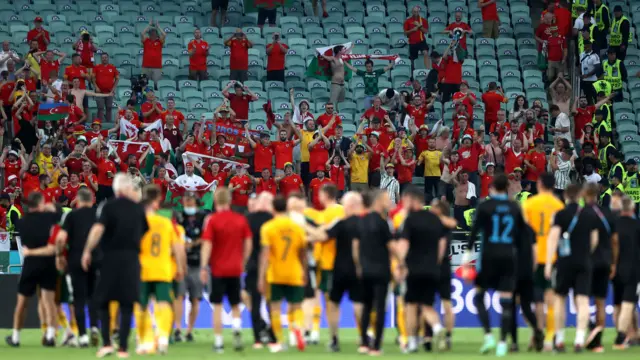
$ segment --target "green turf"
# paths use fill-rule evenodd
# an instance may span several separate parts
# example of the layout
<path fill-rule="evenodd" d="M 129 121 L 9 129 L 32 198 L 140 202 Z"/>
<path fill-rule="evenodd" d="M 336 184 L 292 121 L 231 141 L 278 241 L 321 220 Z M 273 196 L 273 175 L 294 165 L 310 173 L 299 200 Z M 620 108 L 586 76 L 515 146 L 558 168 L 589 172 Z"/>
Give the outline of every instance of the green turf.
<path fill-rule="evenodd" d="M 183 343 L 171 345 L 169 352 L 163 359 L 178 359 L 183 360 L 208 359 L 223 357 L 234 359 L 249 358 L 258 359 L 265 356 L 273 358 L 284 356 L 292 360 L 303 360 L 330 359 L 336 356 L 346 359 L 363 358 L 356 351 L 356 331 L 352 329 L 341 330 L 341 342 L 342 352 L 338 354 L 327 353 L 324 343 L 327 339 L 327 333 L 323 332 L 323 345 L 308 346 L 303 354 L 294 349 L 290 349 L 280 354 L 271 354 L 267 349 L 261 350 L 254 350 L 250 348 L 251 340 L 251 332 L 245 331 L 244 338 L 247 346 L 244 352 L 238 354 L 232 350 L 231 345 L 230 331 L 226 330 L 226 349 L 224 354 L 220 355 L 213 353 L 211 349 L 213 338 L 211 331 L 203 330 L 196 331 L 196 341 L 192 343 Z M 41 332 L 37 330 L 26 330 L 21 335 L 21 347 L 17 349 L 9 348 L 4 342 L 4 337 L 11 332 L 5 329 L 0 331 L 2 335 L 2 345 L 0 345 L 0 358 L 5 359 L 62 360 L 87 359 L 93 357 L 96 349 L 83 349 L 61 348 L 50 349 L 41 347 L 40 342 Z M 485 356 L 478 354 L 482 335 L 480 329 L 456 329 L 454 332 L 453 351 L 429 354 L 429 358 L 442 358 L 471 360 L 478 359 L 495 358 L 494 354 Z M 584 353 L 579 355 L 573 354 L 570 350 L 567 354 L 559 355 L 563 359 L 592 358 L 615 355 L 616 359 L 640 359 L 640 347 L 636 347 L 623 352 L 610 350 L 616 333 L 611 329 L 607 329 L 604 340 L 606 345 L 606 354 L 596 354 Z M 509 354 L 508 357 L 525 360 L 542 359 L 550 354 L 526 353 L 526 347 L 530 332 L 522 328 L 519 333 L 520 337 L 520 345 L 522 352 L 518 354 Z M 405 357 L 393 342 L 396 332 L 393 328 L 385 331 L 386 339 L 384 349 L 385 358 L 396 358 Z M 573 342 L 573 331 L 567 330 L 567 346 Z M 426 356 L 422 351 L 414 356 Z M 132 358 L 139 357 L 132 353 Z"/>

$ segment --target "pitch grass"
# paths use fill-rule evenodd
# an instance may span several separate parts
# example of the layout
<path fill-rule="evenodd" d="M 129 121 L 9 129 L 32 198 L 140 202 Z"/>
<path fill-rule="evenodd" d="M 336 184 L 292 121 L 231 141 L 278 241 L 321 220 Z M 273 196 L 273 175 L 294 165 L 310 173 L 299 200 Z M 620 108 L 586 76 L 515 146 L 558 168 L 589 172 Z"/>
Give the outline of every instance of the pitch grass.
<path fill-rule="evenodd" d="M 168 354 L 161 359 L 195 360 L 220 358 L 235 359 L 259 359 L 263 358 L 280 359 L 284 357 L 291 360 L 309 360 L 330 359 L 338 357 L 342 359 L 361 359 L 365 357 L 356 353 L 357 332 L 353 329 L 341 330 L 341 353 L 335 354 L 327 352 L 325 343 L 328 338 L 326 330 L 322 335 L 322 345 L 308 346 L 303 354 L 295 349 L 290 349 L 278 354 L 272 354 L 266 349 L 254 351 L 251 347 L 251 331 L 245 331 L 243 335 L 246 345 L 244 352 L 233 352 L 230 331 L 226 329 L 225 354 L 217 354 L 212 351 L 213 336 L 210 330 L 198 330 L 195 334 L 197 340 L 193 343 L 183 343 L 171 345 Z M 84 349 L 62 348 L 49 349 L 40 346 L 41 330 L 26 330 L 21 333 L 21 347 L 16 349 L 8 347 L 3 338 L 11 332 L 7 329 L 0 329 L 2 340 L 0 347 L 0 359 L 15 360 L 70 360 L 95 358 L 95 348 Z M 494 354 L 483 356 L 478 353 L 481 344 L 482 336 L 480 329 L 458 329 L 454 330 L 453 348 L 452 352 L 430 353 L 420 352 L 414 355 L 404 355 L 394 343 L 396 333 L 395 329 L 387 329 L 385 333 L 384 358 L 397 359 L 404 357 L 427 357 L 433 359 L 460 359 L 469 360 L 495 358 Z M 613 329 L 607 329 L 604 339 L 606 346 L 606 354 L 594 354 L 586 352 L 578 355 L 573 353 L 571 346 L 574 335 L 574 330 L 568 330 L 566 335 L 568 352 L 557 356 L 567 360 L 582 358 L 600 358 L 613 356 L 617 359 L 640 359 L 640 347 L 635 347 L 625 351 L 615 351 L 610 348 L 616 334 Z M 527 353 L 526 349 L 530 334 L 529 330 L 521 329 L 519 333 L 521 353 L 509 354 L 508 357 L 523 360 L 543 359 L 551 354 Z M 132 351 L 131 358 L 141 358 Z M 499 335 L 496 328 L 494 335 Z"/>

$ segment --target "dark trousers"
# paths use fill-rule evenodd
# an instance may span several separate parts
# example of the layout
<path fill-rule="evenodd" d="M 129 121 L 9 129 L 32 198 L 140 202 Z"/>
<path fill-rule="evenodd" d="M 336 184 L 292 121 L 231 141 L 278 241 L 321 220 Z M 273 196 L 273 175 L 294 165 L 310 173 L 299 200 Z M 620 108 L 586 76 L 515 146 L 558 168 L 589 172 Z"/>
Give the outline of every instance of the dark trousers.
<path fill-rule="evenodd" d="M 389 279 L 369 277 L 362 278 L 363 300 L 363 309 L 360 332 L 361 334 L 361 345 L 367 346 L 369 345 L 367 333 L 370 323 L 370 315 L 375 306 L 376 315 L 375 332 L 375 338 L 373 342 L 372 350 L 379 350 L 383 340 L 384 325 L 386 310 L 386 298 Z"/>
<path fill-rule="evenodd" d="M 454 217 L 458 223 L 458 226 L 464 230 L 469 230 L 469 228 L 467 225 L 466 220 L 464 216 L 465 211 L 470 209 L 471 207 L 470 205 L 466 206 L 454 205 Z"/>
<path fill-rule="evenodd" d="M 440 181 L 440 177 L 436 176 L 425 176 L 424 179 L 424 183 L 425 201 L 427 205 L 438 195 L 438 185 Z"/>
<path fill-rule="evenodd" d="M 381 179 L 381 175 L 379 170 L 377 170 L 369 172 L 368 179 L 369 183 L 369 187 L 374 188 L 378 188 L 380 187 Z"/>
<path fill-rule="evenodd" d="M 530 279 L 519 279 L 515 290 L 513 294 L 512 303 L 513 314 L 512 321 L 512 331 L 511 331 L 513 342 L 517 344 L 518 341 L 517 336 L 518 327 L 517 304 L 516 300 L 519 297 L 520 306 L 525 317 L 534 331 L 538 328 L 537 320 L 535 315 L 531 309 L 531 305 L 535 303 L 534 296 L 534 286 L 533 279 L 529 278 Z"/>
<path fill-rule="evenodd" d="M 591 81 L 586 81 L 582 80 L 581 83 L 581 87 L 586 98 L 590 106 L 596 103 L 597 94 L 594 87 L 593 86 L 593 82 Z"/>
<path fill-rule="evenodd" d="M 98 190 L 96 194 L 96 203 L 98 204 L 102 202 L 103 200 L 107 200 L 114 197 L 115 195 L 114 196 L 113 188 L 110 186 L 102 185 L 98 185 Z"/>
<path fill-rule="evenodd" d="M 308 161 L 306 162 L 301 162 L 300 171 L 300 175 L 303 182 L 305 186 L 305 189 L 309 184 L 312 178 L 311 176 L 310 169 L 310 165 Z"/>
<path fill-rule="evenodd" d="M 460 84 L 454 84 L 440 83 L 439 85 L 440 91 L 442 95 L 442 102 L 445 103 L 451 101 L 452 97 L 455 92 L 459 91 L 460 87 Z"/>
<path fill-rule="evenodd" d="M 262 297 L 257 288 L 257 279 L 258 275 L 255 271 L 247 273 L 245 280 L 245 290 L 250 294 L 251 308 L 251 315 L 252 327 L 254 338 L 254 342 L 257 343 L 261 342 L 261 333 L 267 331 L 270 338 L 270 342 L 275 342 L 276 340 L 271 328 L 263 319 L 260 312 Z M 270 313 L 269 304 L 267 303 L 268 312 Z"/>
<path fill-rule="evenodd" d="M 86 334 L 86 323 L 85 308 L 88 304 L 89 321 L 90 327 L 98 327 L 98 312 L 96 304 L 92 297 L 97 281 L 98 274 L 97 269 L 93 264 L 87 273 L 78 266 L 73 268 L 70 273 L 73 291 L 73 302 L 75 314 L 77 322 L 79 335 L 81 336 Z"/>

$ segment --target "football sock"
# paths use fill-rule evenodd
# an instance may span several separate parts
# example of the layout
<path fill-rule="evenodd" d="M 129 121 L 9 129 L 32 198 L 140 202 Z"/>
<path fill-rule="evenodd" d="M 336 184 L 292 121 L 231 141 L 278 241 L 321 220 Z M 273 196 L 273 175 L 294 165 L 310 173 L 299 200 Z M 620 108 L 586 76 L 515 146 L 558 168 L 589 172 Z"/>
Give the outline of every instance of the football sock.
<path fill-rule="evenodd" d="M 274 335 L 275 338 L 278 343 L 282 341 L 282 327 L 281 314 L 281 310 L 272 307 L 270 316 L 271 320 L 271 325 Z"/>
<path fill-rule="evenodd" d="M 485 291 L 478 291 L 475 295 L 473 299 L 474 306 L 476 306 L 478 314 L 479 319 L 485 333 L 485 334 L 489 334 L 491 331 L 490 326 L 489 315 L 484 303 L 484 299 Z"/>
<path fill-rule="evenodd" d="M 65 330 L 69 329 L 69 323 L 66 315 L 64 311 L 60 310 L 57 311 L 58 319 L 58 323 L 61 328 Z"/>
<path fill-rule="evenodd" d="M 19 330 L 13 329 L 12 332 L 12 336 L 11 338 L 14 343 L 19 343 L 20 341 L 20 339 Z"/>
<path fill-rule="evenodd" d="M 303 328 L 304 318 L 304 314 L 302 308 L 298 308 L 293 311 L 293 323 L 296 328 L 301 329 Z"/>
<path fill-rule="evenodd" d="M 313 309 L 313 322 L 312 331 L 317 332 L 321 331 L 320 330 L 320 326 L 322 311 L 322 309 L 320 305 L 315 305 Z"/>
<path fill-rule="evenodd" d="M 119 351 L 127 352 L 128 348 L 128 340 L 130 333 L 131 329 L 131 325 L 133 313 L 133 305 L 125 305 L 127 306 L 120 305 L 119 309 L 121 317 L 120 321 L 119 338 Z"/>
<path fill-rule="evenodd" d="M 48 326 L 46 330 L 45 336 L 47 340 L 50 340 L 55 339 L 55 333 L 56 329 L 52 326 Z"/>
<path fill-rule="evenodd" d="M 501 297 L 499 302 L 502 308 L 500 341 L 505 342 L 508 334 L 514 332 L 512 329 L 513 324 L 512 323 L 514 317 L 513 314 L 513 310 L 512 299 L 510 298 Z"/>
<path fill-rule="evenodd" d="M 46 323 L 42 322 L 44 323 L 41 323 L 41 330 L 43 334 L 46 332 L 47 327 L 48 327 Z"/>
<path fill-rule="evenodd" d="M 554 307 L 552 306 L 547 306 L 546 321 L 546 329 L 545 342 L 551 342 L 555 333 L 555 316 Z"/>
<path fill-rule="evenodd" d="M 575 338 L 575 342 L 573 342 L 577 345 L 584 345 L 586 334 L 586 330 L 582 329 L 577 329 L 576 332 Z"/>
<path fill-rule="evenodd" d="M 241 331 L 242 327 L 242 322 L 241 318 L 232 318 L 232 328 L 234 332 L 237 332 Z"/>
<path fill-rule="evenodd" d="M 155 319 L 159 337 L 164 338 L 168 338 L 171 332 L 173 320 L 173 312 L 170 304 L 165 302 L 160 302 L 156 304 L 154 309 Z"/>
<path fill-rule="evenodd" d="M 288 320 L 288 328 L 291 329 L 294 327 L 295 321 L 295 315 L 293 310 L 291 309 L 287 309 L 288 313 L 287 312 Z"/>
<path fill-rule="evenodd" d="M 518 318 L 517 313 L 518 315 L 518 309 L 516 301 L 512 300 L 511 306 L 512 310 L 511 323 L 511 332 L 512 344 L 518 344 Z M 520 306 L 523 308 L 524 310 L 524 306 Z"/>
<path fill-rule="evenodd" d="M 564 329 L 558 329 L 555 335 L 555 344 L 558 345 L 562 344 L 564 343 L 564 339 L 565 331 Z"/>
<path fill-rule="evenodd" d="M 397 305 L 396 310 L 397 308 L 397 313 L 396 319 L 397 325 L 397 329 L 402 342 L 405 343 L 407 342 L 406 316 L 404 302 L 400 301 L 396 303 Z"/>
<path fill-rule="evenodd" d="M 367 331 L 375 335 L 375 326 L 377 318 L 377 314 L 376 311 L 371 311 L 370 319 L 370 323 L 368 328 Z"/>
<path fill-rule="evenodd" d="M 109 301 L 109 308 L 108 308 L 110 320 L 109 327 L 110 331 L 112 332 L 117 329 L 118 329 L 118 319 L 119 303 L 115 301 L 111 301 L 110 303 Z"/>
<path fill-rule="evenodd" d="M 147 329 L 146 322 L 148 321 L 147 317 L 146 310 L 143 311 L 141 306 L 138 304 L 134 304 L 134 316 L 136 324 L 136 333 L 138 344 L 146 343 L 146 337 L 145 339 Z"/>
<path fill-rule="evenodd" d="M 79 333 L 78 324 L 75 316 L 72 316 L 71 319 L 70 327 L 73 334 L 78 335 Z"/>

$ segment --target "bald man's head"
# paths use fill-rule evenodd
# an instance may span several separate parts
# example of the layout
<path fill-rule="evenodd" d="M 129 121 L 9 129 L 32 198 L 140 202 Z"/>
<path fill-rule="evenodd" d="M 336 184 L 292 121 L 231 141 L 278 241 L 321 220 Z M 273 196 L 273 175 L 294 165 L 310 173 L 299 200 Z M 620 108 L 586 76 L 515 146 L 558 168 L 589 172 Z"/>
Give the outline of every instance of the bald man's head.
<path fill-rule="evenodd" d="M 358 215 L 362 212 L 363 208 L 363 201 L 362 197 L 360 193 L 353 191 L 345 193 L 342 199 L 342 203 L 346 216 Z"/>
<path fill-rule="evenodd" d="M 268 192 L 261 192 L 256 199 L 255 207 L 255 211 L 268 212 L 273 212 L 273 202 L 274 198 L 273 194 L 272 194 Z"/>

